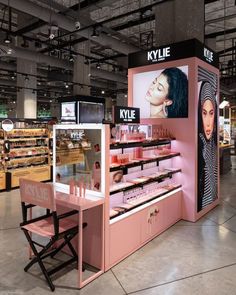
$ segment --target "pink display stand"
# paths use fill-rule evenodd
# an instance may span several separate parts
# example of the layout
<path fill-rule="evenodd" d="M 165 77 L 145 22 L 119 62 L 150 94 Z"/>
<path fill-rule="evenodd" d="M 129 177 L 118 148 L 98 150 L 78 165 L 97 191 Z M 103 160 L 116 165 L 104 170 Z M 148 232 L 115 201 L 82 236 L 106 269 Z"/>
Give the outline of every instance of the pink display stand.
<path fill-rule="evenodd" d="M 209 63 L 206 56 L 206 61 L 201 60 L 200 58 L 194 57 L 194 50 L 199 47 L 194 45 L 191 58 L 184 58 L 172 61 L 156 63 L 129 69 L 128 76 L 128 105 L 131 106 L 138 107 L 134 102 L 134 90 L 133 79 L 135 74 L 140 73 L 162 70 L 166 68 L 188 66 L 188 81 L 189 85 L 188 98 L 188 118 L 180 118 L 176 119 L 172 118 L 148 118 L 140 120 L 144 124 L 161 125 L 169 130 L 177 139 L 173 142 L 173 148 L 181 153 L 181 158 L 176 159 L 178 167 L 180 167 L 182 171 L 181 175 L 182 191 L 182 219 L 194 222 L 196 221 L 213 208 L 219 204 L 219 197 L 211 204 L 198 213 L 197 210 L 197 163 L 198 159 L 197 152 L 197 135 L 198 113 L 198 68 L 199 66 L 210 72 L 216 74 L 219 78 L 219 69 Z M 203 45 L 200 45 L 200 49 L 203 57 L 206 49 Z M 218 197 L 219 195 L 219 182 L 218 184 Z M 219 168 L 218 170 L 218 181 L 219 179 Z M 183 55 L 185 53 L 179 53 Z M 217 91 L 219 94 L 219 89 Z"/>
<path fill-rule="evenodd" d="M 153 72 L 173 67 L 179 67 L 188 74 L 188 115 L 184 118 L 142 118 L 141 124 L 157 125 L 169 131 L 175 139 L 171 143 L 171 152 L 179 155 L 168 158 L 172 167 L 182 170 L 174 176 L 177 183 L 183 186 L 178 186 L 162 195 L 157 196 L 122 214 L 112 216 L 110 211 L 124 199 L 125 186 L 132 180 L 129 172 L 125 175 L 126 179 L 122 184 L 117 179 L 111 183 L 112 167 L 112 159 L 117 158 L 117 155 L 112 155 L 110 143 L 111 131 L 108 125 L 101 125 L 97 124 L 95 129 L 101 129 L 101 188 L 100 203 L 91 203 L 86 200 L 70 196 L 68 200 L 63 194 L 57 197 L 62 207 L 80 209 L 80 214 L 79 224 L 82 225 L 82 217 L 96 228 L 99 218 L 91 207 L 104 203 L 104 219 L 100 228 L 104 227 L 104 236 L 97 237 L 101 242 L 101 248 L 95 249 L 91 240 L 91 235 L 86 233 L 87 228 L 85 228 L 85 238 L 83 238 L 83 257 L 97 266 L 100 262 L 94 260 L 98 252 L 103 254 L 104 258 L 102 268 L 106 271 L 181 219 L 194 222 L 214 207 L 219 203 L 219 197 L 202 210 L 198 210 L 198 102 L 199 98 L 198 77 L 199 67 L 219 76 L 219 71 L 212 60 L 213 56 L 210 51 L 194 39 L 180 44 L 174 44 L 151 53 L 145 52 L 135 53 L 131 56 L 133 60 L 129 63 L 128 82 L 128 103 L 130 107 L 145 109 L 145 101 L 140 100 L 137 105 L 136 95 L 141 93 L 145 87 L 145 81 L 139 81 L 138 86 L 134 86 L 134 75 L 141 73 Z M 72 127 L 82 129 L 92 128 L 85 124 Z M 136 157 L 142 157 L 142 151 L 137 150 Z M 83 212 L 87 207 L 93 214 L 88 214 Z M 127 160 L 121 147 L 122 160 Z M 128 134 L 124 134 L 124 141 L 127 141 Z M 114 193 L 114 186 L 121 189 Z M 152 61 L 153 56 L 161 59 Z M 79 239 L 80 247 L 82 239 L 80 235 Z M 79 287 L 84 285 L 80 280 Z M 142 61 L 147 57 L 146 61 L 142 65 Z M 80 274 L 82 265 L 78 267 Z M 177 57 L 174 61 L 175 51 Z M 217 189 L 219 195 L 219 183 Z M 132 176 L 136 177 L 135 171 Z M 57 128 L 68 128 L 61 126 Z M 203 61 L 204 57 L 208 60 Z"/>

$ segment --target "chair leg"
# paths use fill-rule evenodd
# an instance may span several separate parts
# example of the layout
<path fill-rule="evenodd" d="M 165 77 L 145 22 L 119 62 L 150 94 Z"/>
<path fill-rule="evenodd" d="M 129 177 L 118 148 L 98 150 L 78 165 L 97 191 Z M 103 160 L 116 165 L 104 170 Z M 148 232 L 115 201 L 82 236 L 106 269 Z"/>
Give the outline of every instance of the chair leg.
<path fill-rule="evenodd" d="M 37 250 L 34 245 L 28 232 L 24 230 L 24 232 L 28 241 L 35 256 L 35 257 L 32 262 L 31 260 L 30 263 L 23 269 L 26 271 L 36 262 L 38 262 L 39 265 L 43 274 L 44 274 L 46 280 L 52 292 L 53 291 L 55 290 L 55 287 L 51 280 L 43 263 L 41 259 L 41 255 L 43 255 L 47 250 L 47 249 L 51 247 L 52 243 L 52 241 L 47 244 L 45 248 L 38 253 Z"/>
<path fill-rule="evenodd" d="M 68 244 L 69 247 L 74 257 L 77 257 L 77 254 L 70 242 L 72 238 L 73 239 L 76 235 L 78 233 L 75 233 L 73 234 L 69 236 L 69 235 L 64 237 L 64 242 L 62 243 L 61 244 L 58 248 L 55 249 L 55 251 L 52 251 L 54 252 L 50 255 L 51 257 L 52 258 Z"/>

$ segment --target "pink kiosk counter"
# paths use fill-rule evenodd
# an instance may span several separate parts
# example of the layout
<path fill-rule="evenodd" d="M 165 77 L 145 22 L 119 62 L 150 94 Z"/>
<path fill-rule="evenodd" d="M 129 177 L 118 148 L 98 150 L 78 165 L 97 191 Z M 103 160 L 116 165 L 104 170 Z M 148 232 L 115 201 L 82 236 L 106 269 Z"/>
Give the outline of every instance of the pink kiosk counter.
<path fill-rule="evenodd" d="M 189 40 L 148 51 L 134 53 L 129 56 L 128 89 L 128 99 L 129 107 L 115 107 L 115 118 L 117 125 L 88 124 L 70 125 L 59 125 L 54 127 L 54 183 L 58 191 L 80 195 L 79 190 L 86 186 L 85 198 L 100 200 L 104 205 L 104 211 L 86 210 L 84 217 L 88 225 L 83 234 L 83 261 L 98 268 L 100 273 L 106 271 L 178 221 L 182 219 L 194 222 L 205 214 L 219 203 L 218 124 L 218 99 L 219 83 L 218 58 L 216 54 L 196 40 Z M 72 181 L 79 183 L 76 191 L 70 192 Z M 104 235 L 100 232 L 104 225 Z M 99 243 L 100 247 L 94 247 L 95 243 Z"/>

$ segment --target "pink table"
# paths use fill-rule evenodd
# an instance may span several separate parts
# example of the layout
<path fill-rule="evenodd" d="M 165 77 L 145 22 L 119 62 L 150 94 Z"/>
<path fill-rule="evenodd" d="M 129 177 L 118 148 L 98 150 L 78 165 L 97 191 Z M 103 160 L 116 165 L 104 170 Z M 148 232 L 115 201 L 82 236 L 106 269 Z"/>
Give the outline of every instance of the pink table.
<path fill-rule="evenodd" d="M 63 208 L 68 209 L 79 210 L 78 219 L 79 228 L 78 241 L 78 287 L 81 288 L 99 276 L 104 272 L 104 198 L 93 197 L 87 198 L 81 198 L 76 196 L 58 192 L 56 194 L 56 201 L 57 205 Z M 88 278 L 83 281 L 82 274 L 83 248 L 84 242 L 86 246 L 84 250 L 87 259 L 96 260 L 96 265 L 99 266 L 99 270 Z M 84 221 L 89 222 L 88 223 L 88 227 L 84 228 L 89 231 L 83 244 L 83 234 L 82 225 Z M 100 247 L 94 247 L 92 244 L 94 240 L 98 241 L 100 243 Z M 84 220 L 84 212 L 86 210 L 86 215 Z M 97 233 L 94 232 L 95 228 L 99 232 Z M 88 214 L 91 210 L 92 214 Z M 98 249 L 100 253 L 97 253 L 97 249 Z"/>

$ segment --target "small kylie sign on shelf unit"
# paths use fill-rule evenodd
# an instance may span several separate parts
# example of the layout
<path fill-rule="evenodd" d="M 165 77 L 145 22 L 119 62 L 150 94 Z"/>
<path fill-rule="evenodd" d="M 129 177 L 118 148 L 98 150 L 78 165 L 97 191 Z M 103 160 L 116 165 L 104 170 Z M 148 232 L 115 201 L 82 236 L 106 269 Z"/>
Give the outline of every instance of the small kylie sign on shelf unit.
<path fill-rule="evenodd" d="M 140 123 L 140 110 L 139 108 L 123 107 L 119 106 L 115 106 L 113 110 L 114 114 L 113 113 L 114 123 L 118 124 L 121 123 Z"/>

